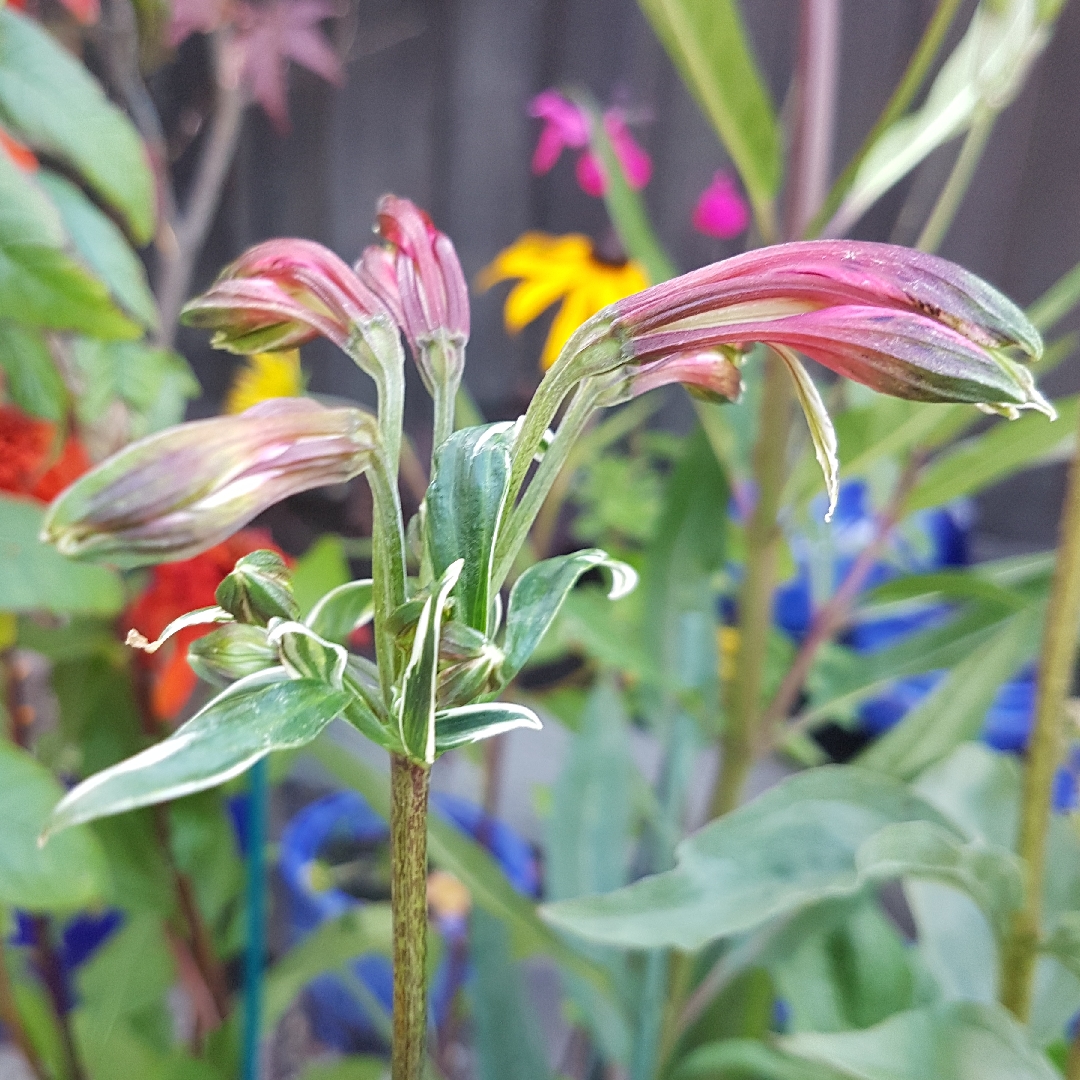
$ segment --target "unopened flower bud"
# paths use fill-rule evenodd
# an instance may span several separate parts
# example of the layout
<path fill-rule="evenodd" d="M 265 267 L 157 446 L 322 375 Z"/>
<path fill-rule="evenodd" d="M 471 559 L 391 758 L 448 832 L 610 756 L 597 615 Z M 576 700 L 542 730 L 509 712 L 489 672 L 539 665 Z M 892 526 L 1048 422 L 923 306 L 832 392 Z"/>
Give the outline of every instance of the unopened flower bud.
<path fill-rule="evenodd" d="M 184 423 L 130 444 L 79 479 L 52 503 L 43 522 L 42 538 L 70 557 L 108 561 L 123 567 L 188 558 L 225 539 L 268 507 L 298 492 L 348 481 L 376 463 L 379 447 L 376 417 L 358 408 L 327 408 L 309 399 L 291 398 L 265 401 L 240 414 Z"/>
<path fill-rule="evenodd" d="M 193 641 L 188 648 L 187 658 L 190 666 L 202 679 L 217 685 L 227 685 L 244 677 L 277 665 L 279 661 L 276 649 L 267 642 L 266 632 L 262 627 L 237 623 L 229 623 Z"/>
<path fill-rule="evenodd" d="M 184 321 L 190 325 L 214 329 L 213 346 L 244 354 L 295 347 L 321 334 L 346 350 L 363 320 L 391 314 L 344 260 L 320 244 L 300 239 L 275 239 L 256 245 L 225 269 L 206 293 L 185 305 Z"/>
<path fill-rule="evenodd" d="M 238 560 L 233 570 L 220 583 L 214 595 L 218 605 L 231 614 L 238 622 L 264 626 L 273 618 L 291 620 L 299 618 L 299 609 L 293 594 L 291 575 L 287 565 L 278 553 L 268 550 L 258 550 Z"/>
<path fill-rule="evenodd" d="M 377 232 L 387 246 L 385 255 L 377 254 L 378 248 L 368 248 L 357 265 L 362 278 L 394 314 L 411 347 L 416 362 L 429 393 L 433 393 L 436 385 L 457 387 L 464 360 L 463 350 L 470 334 L 470 314 L 467 284 L 451 240 L 436 228 L 429 217 L 409 200 L 388 194 L 379 200 Z"/>

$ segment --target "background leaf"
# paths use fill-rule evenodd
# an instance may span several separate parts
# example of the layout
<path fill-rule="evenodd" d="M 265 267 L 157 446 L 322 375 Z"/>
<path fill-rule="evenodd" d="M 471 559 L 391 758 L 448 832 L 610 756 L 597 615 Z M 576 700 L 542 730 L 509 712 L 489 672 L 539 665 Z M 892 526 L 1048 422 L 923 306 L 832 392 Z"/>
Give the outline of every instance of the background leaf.
<path fill-rule="evenodd" d="M 875 1027 L 864 1031 L 820 1034 L 804 1033 L 781 1038 L 780 1046 L 788 1052 L 829 1067 L 852 1080 L 980 1080 L 1061 1080 L 1051 1063 L 1028 1045 L 1022 1027 L 1000 1007 L 965 1003 L 957 1003 L 899 1013 Z"/>
<path fill-rule="evenodd" d="M 0 361 L 6 394 L 14 404 L 25 412 L 57 424 L 66 416 L 68 405 L 68 393 L 42 331 L 12 322 L 0 322 Z"/>
<path fill-rule="evenodd" d="M 0 603 L 6 611 L 112 615 L 120 609 L 123 599 L 120 581 L 116 573 L 104 567 L 74 562 L 37 539 L 45 507 L 33 502 L 0 494 L 0 582 Z"/>
<path fill-rule="evenodd" d="M 29 144 L 76 169 L 104 200 L 121 212 L 134 238 L 142 244 L 151 240 L 157 215 L 154 181 L 141 139 L 123 112 L 107 100 L 100 87 L 78 60 L 30 18 L 8 7 L 0 11 L 0 119 Z"/>
<path fill-rule="evenodd" d="M 863 883 L 856 861 L 859 847 L 883 826 L 900 821 L 929 820 L 945 825 L 943 817 L 897 782 L 853 767 L 824 767 L 793 776 L 734 812 L 709 824 L 678 845 L 677 868 L 608 894 L 544 905 L 543 916 L 552 924 L 591 940 L 629 948 L 674 947 L 692 951 L 714 940 L 742 933 L 823 899 L 854 894 Z"/>
<path fill-rule="evenodd" d="M 26 751 L 3 740 L 0 744 L 0 841 L 0 908 L 20 907 L 35 911 L 72 911 L 100 903 L 108 889 L 105 863 L 98 843 L 87 829 L 75 830 L 60 838 L 55 847 L 39 848 L 37 840 L 52 808 L 63 792 L 51 774 Z"/>

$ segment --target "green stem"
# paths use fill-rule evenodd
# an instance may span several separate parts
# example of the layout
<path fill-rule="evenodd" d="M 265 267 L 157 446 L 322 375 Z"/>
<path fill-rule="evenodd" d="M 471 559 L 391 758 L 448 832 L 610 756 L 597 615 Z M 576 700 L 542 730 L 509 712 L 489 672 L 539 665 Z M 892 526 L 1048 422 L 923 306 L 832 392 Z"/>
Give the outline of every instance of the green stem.
<path fill-rule="evenodd" d="M 495 557 L 492 589 L 498 589 L 506 579 L 537 515 L 566 462 L 575 443 L 586 427 L 596 407 L 596 394 L 587 379 L 579 388 L 566 412 L 554 438 L 545 453 L 536 472 L 510 516 L 505 529 L 500 534 Z"/>
<path fill-rule="evenodd" d="M 822 207 L 806 231 L 808 239 L 819 236 L 833 217 L 853 184 L 864 160 L 885 130 L 907 110 L 923 83 L 942 46 L 946 35 L 961 5 L 961 0 L 939 0 L 937 7 L 900 81 L 878 119 L 832 188 Z"/>
<path fill-rule="evenodd" d="M 266 943 L 266 868 L 265 864 L 266 822 L 269 795 L 267 758 L 262 758 L 250 769 L 247 808 L 246 838 L 247 842 L 246 899 L 247 933 L 244 962 L 244 983 L 242 1045 L 242 1080 L 258 1080 L 260 1073 L 260 1042 Z"/>
<path fill-rule="evenodd" d="M 1034 721 L 1029 740 L 1023 776 L 1018 852 L 1023 862 L 1024 884 L 1024 904 L 1014 917 L 1002 964 L 1001 1002 L 1025 1023 L 1030 1011 L 1041 924 L 1047 831 L 1050 823 L 1052 785 L 1063 749 L 1063 727 L 1064 705 L 1070 691 L 1080 625 L 1080 439 L 1078 435 L 1061 519 L 1059 544 L 1042 645 Z"/>
<path fill-rule="evenodd" d="M 393 915 L 393 1036 L 391 1071 L 392 1080 L 422 1080 L 426 1058 L 427 1026 L 426 986 L 427 908 L 426 893 L 427 857 L 427 816 L 430 769 L 393 754 L 391 762 L 391 900 Z"/>
<path fill-rule="evenodd" d="M 997 112 L 988 106 L 982 105 L 978 109 L 948 178 L 915 245 L 920 251 L 935 252 L 945 238 L 973 178 L 997 118 Z"/>
<path fill-rule="evenodd" d="M 721 758 L 711 801 L 711 817 L 717 817 L 735 808 L 739 803 L 744 783 L 755 756 L 757 726 L 760 718 L 764 660 L 772 616 L 772 600 L 780 535 L 777 519 L 784 478 L 791 395 L 790 380 L 782 360 L 770 351 L 765 357 L 766 368 L 754 457 L 754 476 L 757 488 L 757 501 L 746 531 L 746 561 L 745 576 L 739 599 L 739 639 L 734 676 L 720 744 Z"/>
<path fill-rule="evenodd" d="M 374 601 L 374 636 L 381 689 L 387 709 L 391 707 L 396 675 L 397 649 L 394 635 L 390 627 L 390 616 L 405 599 L 405 543 L 399 494 L 384 461 L 378 460 L 366 473 L 373 498 L 372 564 Z"/>

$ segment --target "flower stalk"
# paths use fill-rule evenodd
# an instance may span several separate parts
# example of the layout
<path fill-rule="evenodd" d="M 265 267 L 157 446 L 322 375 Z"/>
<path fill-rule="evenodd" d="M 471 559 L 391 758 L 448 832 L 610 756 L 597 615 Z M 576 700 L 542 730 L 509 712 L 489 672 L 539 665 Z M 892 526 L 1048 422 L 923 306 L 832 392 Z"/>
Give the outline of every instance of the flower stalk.
<path fill-rule="evenodd" d="M 392 1080 L 422 1080 L 426 1055 L 427 1029 L 426 972 L 427 933 L 427 822 L 430 769 L 399 755 L 393 755 L 391 761 L 391 900 L 393 915 L 393 1032 L 391 1070 Z"/>
<path fill-rule="evenodd" d="M 1080 626 L 1080 438 L 1078 434 L 1061 520 L 1060 536 L 1045 625 L 1038 678 L 1035 714 L 1028 745 L 1023 775 L 1018 850 L 1023 863 L 1024 903 L 1014 918 L 1002 961 L 1001 1002 L 1025 1023 L 1030 1013 L 1040 936 L 1047 835 L 1050 822 L 1053 779 L 1064 749 L 1064 707 L 1071 688 Z"/>

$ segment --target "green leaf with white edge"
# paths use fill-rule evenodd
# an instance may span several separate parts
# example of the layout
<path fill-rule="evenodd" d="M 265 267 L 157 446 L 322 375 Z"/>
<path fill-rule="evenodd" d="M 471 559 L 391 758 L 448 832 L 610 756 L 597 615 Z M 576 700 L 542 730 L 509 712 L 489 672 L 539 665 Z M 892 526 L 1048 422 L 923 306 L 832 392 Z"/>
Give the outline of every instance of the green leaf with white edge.
<path fill-rule="evenodd" d="M 352 633 L 372 620 L 374 611 L 373 602 L 373 580 L 366 579 L 348 582 L 329 591 L 313 606 L 304 620 L 305 624 L 324 639 L 346 646 Z"/>
<path fill-rule="evenodd" d="M 509 682 L 523 667 L 554 620 L 567 596 L 582 575 L 591 570 L 601 568 L 610 572 L 612 584 L 607 597 L 613 601 L 629 593 L 637 584 L 637 573 L 628 565 L 612 558 L 600 549 L 587 549 L 575 553 L 544 560 L 527 568 L 517 580 L 511 590 L 507 608 L 505 638 L 502 646 L 505 658 L 499 674 L 504 684 Z"/>
<path fill-rule="evenodd" d="M 416 626 L 412 651 L 402 677 L 402 685 L 395 711 L 399 737 L 408 755 L 416 761 L 430 765 L 436 758 L 435 705 L 440 636 L 444 609 L 464 564 L 464 559 L 458 559 L 446 568 L 433 591 L 425 601 Z"/>
<path fill-rule="evenodd" d="M 824 521 L 830 522 L 836 506 L 839 490 L 838 444 L 835 430 L 820 394 L 809 373 L 795 354 L 787 348 L 774 346 L 774 350 L 783 360 L 791 377 L 797 398 L 806 420 L 817 460 L 824 476 L 828 498 L 828 507 Z"/>
<path fill-rule="evenodd" d="M 53 172 L 42 170 L 34 177 L 59 211 L 65 229 L 82 261 L 104 282 L 124 310 L 134 317 L 147 329 L 154 330 L 158 324 L 157 306 L 142 263 L 119 228 L 70 181 Z"/>
<path fill-rule="evenodd" d="M 272 751 L 299 748 L 314 739 L 349 703 L 349 695 L 312 679 L 291 679 L 280 667 L 243 678 L 216 697 L 165 740 L 83 781 L 61 800 L 47 823 L 44 835 L 49 836 L 78 823 L 177 798 L 221 784 L 238 775 Z"/>
<path fill-rule="evenodd" d="M 515 956 L 547 955 L 561 966 L 585 979 L 610 1009 L 618 1011 L 616 992 L 606 971 L 568 946 L 562 938 L 538 918 L 533 902 L 515 890 L 488 851 L 470 837 L 436 815 L 430 815 L 428 821 L 429 854 L 433 862 L 459 879 L 469 891 L 474 907 L 479 907 L 501 920 L 510 928 Z M 390 794 L 387 776 L 331 740 L 324 738 L 314 743 L 309 750 L 329 773 L 345 785 L 358 791 L 375 811 L 388 822 L 390 813 Z"/>
<path fill-rule="evenodd" d="M 965 132 L 981 108 L 1003 109 L 1020 90 L 1033 62 L 1050 38 L 1047 29 L 1036 19 L 1037 0 L 1004 0 L 980 3 L 963 38 L 941 68 L 918 111 L 895 121 L 879 138 L 861 164 L 845 200 L 827 228 L 829 235 L 843 235 L 877 199 L 936 149 Z"/>
<path fill-rule="evenodd" d="M 103 854 L 94 836 L 86 828 L 73 831 L 57 839 L 56 845 L 41 849 L 37 840 L 62 790 L 49 771 L 27 752 L 5 740 L 0 740 L 0 839 L 0 908 L 19 907 L 33 911 L 68 912 L 102 903 L 108 889 L 108 875 Z"/>
<path fill-rule="evenodd" d="M 89 426 L 108 421 L 109 410 L 119 401 L 130 415 L 130 436 L 138 438 L 180 422 L 184 417 L 186 402 L 200 393 L 199 384 L 185 359 L 174 351 L 150 345 L 146 342 L 104 341 L 77 338 L 72 341 L 71 353 L 79 385 L 75 403 L 79 421 Z"/>
<path fill-rule="evenodd" d="M 473 1049 L 477 1059 L 478 1080 L 552 1080 L 544 1051 L 543 1035 L 528 997 L 520 968 L 511 955 L 510 936 L 503 923 L 482 909 L 475 909 L 470 917 L 469 956 L 472 971 L 467 990 L 473 1024 Z"/>
<path fill-rule="evenodd" d="M 861 766 L 909 780 L 954 750 L 960 744 L 977 738 L 999 688 L 1038 652 L 1044 609 L 1043 603 L 1032 603 L 1019 612 L 1008 616 L 988 639 L 952 668 L 940 683 L 894 727 L 865 750 L 858 759 Z"/>
<path fill-rule="evenodd" d="M 25 412 L 58 424 L 67 415 L 69 395 L 43 333 L 37 329 L 6 321 L 0 323 L 0 366 L 7 395 L 14 404 Z"/>
<path fill-rule="evenodd" d="M 10 612 L 48 612 L 57 614 L 112 615 L 123 605 L 123 593 L 119 576 L 107 567 L 72 562 L 38 539 L 45 508 L 32 501 L 0 494 L 0 596 L 3 609 Z"/>
<path fill-rule="evenodd" d="M 886 826 L 863 843 L 856 854 L 856 867 L 869 880 L 883 881 L 909 877 L 933 880 L 958 888 L 970 895 L 987 917 L 1002 941 L 1008 932 L 1010 918 L 1023 901 L 1023 882 L 1021 865 L 1016 855 L 1006 849 L 960 838 L 949 828 L 927 821 L 907 821 Z"/>
<path fill-rule="evenodd" d="M 773 199 L 781 185 L 782 143 L 779 124 L 749 43 L 736 0 L 638 0 L 641 7 L 694 97 L 715 129 L 740 174 L 763 231 L 768 235 L 774 227 Z"/>
<path fill-rule="evenodd" d="M 1029 412 L 1014 421 L 999 421 L 984 433 L 962 442 L 939 455 L 926 469 L 905 503 L 905 512 L 910 513 L 941 505 L 984 488 L 1021 470 L 1062 456 L 1071 450 L 1080 413 L 1080 395 L 1055 402 L 1059 420 L 1052 422 L 1042 415 Z"/>
<path fill-rule="evenodd" d="M 709 1043 L 696 1048 L 679 1061 L 671 1075 L 673 1080 L 838 1080 L 838 1074 L 822 1066 L 786 1055 L 769 1044 L 751 1039 L 736 1038 Z"/>
<path fill-rule="evenodd" d="M 676 868 L 608 894 L 543 905 L 542 914 L 553 925 L 591 940 L 631 948 L 674 947 L 692 951 L 712 941 L 743 933 L 823 899 L 852 895 L 866 884 L 856 860 L 860 846 L 884 826 L 900 821 L 929 820 L 945 826 L 943 817 L 896 780 L 853 767 L 829 766 L 798 774 L 730 814 L 708 825 L 678 845 Z"/>
<path fill-rule="evenodd" d="M 435 730 L 436 756 L 451 749 L 473 743 L 520 728 L 540 730 L 542 723 L 533 711 L 523 706 L 505 702 L 494 702 L 485 704 L 475 704 L 442 711 L 435 714 Z"/>
<path fill-rule="evenodd" d="M 495 629 L 492 623 L 491 579 L 495 545 L 503 517 L 510 480 L 511 452 L 518 430 L 517 423 L 504 422 L 456 431 L 435 452 L 432 479 L 425 498 L 425 542 L 435 577 L 440 577 L 455 560 L 465 560 L 454 590 L 457 605 L 456 619 L 491 637 Z"/>
<path fill-rule="evenodd" d="M 72 54 L 36 22 L 9 7 L 0 11 L 0 119 L 18 138 L 77 170 L 99 196 L 119 211 L 137 242 L 146 243 L 152 238 L 157 214 L 155 183 L 143 142 L 124 112 L 109 102 L 98 83 Z"/>
<path fill-rule="evenodd" d="M 348 910 L 334 919 L 326 921 L 282 956 L 266 973 L 262 1017 L 264 1031 L 272 1031 L 293 1002 L 308 983 L 321 974 L 344 966 L 360 955 L 375 953 L 389 957 L 392 951 L 391 917 L 389 904 L 369 903 Z"/>
<path fill-rule="evenodd" d="M 971 1003 L 950 1003 L 899 1013 L 874 1027 L 860 1031 L 832 1033 L 805 1033 L 779 1038 L 778 1045 L 786 1052 L 835 1070 L 841 1077 L 854 1080 L 1059 1080 L 1061 1076 L 1045 1057 L 1030 1046 L 1022 1026 L 1000 1006 Z"/>
<path fill-rule="evenodd" d="M 104 284 L 77 262 L 66 250 L 67 239 L 59 213 L 43 192 L 6 154 L 0 155 L 0 318 L 51 329 L 76 331 L 100 337 L 138 338 L 141 329 L 115 306 Z M 0 8 L 0 55 L 4 47 L 2 25 L 10 10 Z M 4 74 L 0 66 L 0 85 Z"/>
<path fill-rule="evenodd" d="M 341 689 L 349 657 L 347 650 L 342 646 L 322 638 L 303 623 L 292 621 L 279 621 L 270 626 L 267 635 L 267 643 L 277 648 L 281 664 L 292 677 L 312 679 L 336 689 Z"/>

